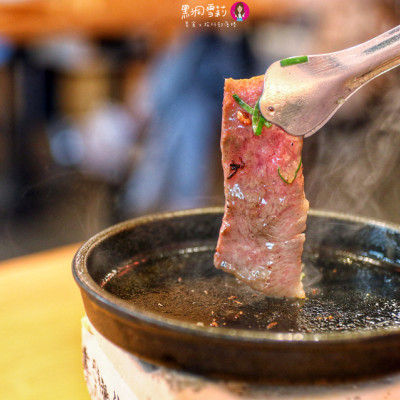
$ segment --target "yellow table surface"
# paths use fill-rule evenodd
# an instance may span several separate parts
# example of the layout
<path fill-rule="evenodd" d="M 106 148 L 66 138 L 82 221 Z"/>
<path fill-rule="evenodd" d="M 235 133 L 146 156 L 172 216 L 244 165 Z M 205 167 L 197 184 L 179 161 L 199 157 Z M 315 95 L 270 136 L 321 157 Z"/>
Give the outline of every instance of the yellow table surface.
<path fill-rule="evenodd" d="M 78 287 L 73 279 L 71 271 L 71 261 L 79 245 L 75 244 L 48 251 L 0 262 L 0 399 L 71 400 L 90 399 L 84 382 L 80 344 L 81 340 L 80 319 L 85 314 Z"/>

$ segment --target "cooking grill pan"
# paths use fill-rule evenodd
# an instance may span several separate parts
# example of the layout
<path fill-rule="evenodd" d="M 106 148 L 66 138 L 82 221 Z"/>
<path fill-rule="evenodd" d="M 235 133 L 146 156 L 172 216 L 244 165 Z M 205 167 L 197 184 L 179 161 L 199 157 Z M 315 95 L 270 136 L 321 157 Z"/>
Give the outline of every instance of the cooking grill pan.
<path fill-rule="evenodd" d="M 264 382 L 308 382 L 364 379 L 400 371 L 400 227 L 349 216 L 310 210 L 307 222 L 306 239 L 303 257 L 305 275 L 303 279 L 306 291 L 306 299 L 270 299 L 239 282 L 232 276 L 213 267 L 213 256 L 223 213 L 222 208 L 207 208 L 154 215 L 126 221 L 97 234 L 80 248 L 73 261 L 73 274 L 80 288 L 86 312 L 94 327 L 109 340 L 145 361 L 216 378 Z"/>

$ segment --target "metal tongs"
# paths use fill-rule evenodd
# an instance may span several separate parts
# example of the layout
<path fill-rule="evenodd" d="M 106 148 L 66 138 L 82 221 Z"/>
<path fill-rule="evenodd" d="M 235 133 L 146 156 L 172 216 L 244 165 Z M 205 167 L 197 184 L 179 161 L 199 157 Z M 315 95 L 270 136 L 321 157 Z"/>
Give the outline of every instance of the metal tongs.
<path fill-rule="evenodd" d="M 392 69 L 400 64 L 400 25 L 362 44 L 337 52 L 319 55 L 293 57 L 273 63 L 267 70 L 265 76 L 263 93 L 260 99 L 260 110 L 265 119 L 278 125 L 291 135 L 309 137 L 325 124 L 348 98 L 360 88 L 376 77 Z"/>

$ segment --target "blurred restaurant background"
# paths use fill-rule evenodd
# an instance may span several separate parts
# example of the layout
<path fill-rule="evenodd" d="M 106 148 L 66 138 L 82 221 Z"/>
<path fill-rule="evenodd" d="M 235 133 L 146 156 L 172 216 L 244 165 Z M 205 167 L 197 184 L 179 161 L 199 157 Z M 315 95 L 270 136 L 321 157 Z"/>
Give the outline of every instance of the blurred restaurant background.
<path fill-rule="evenodd" d="M 0 260 L 67 244 L 83 241 L 108 226 L 126 219 L 150 213 L 206 206 L 222 206 L 224 202 L 219 143 L 224 78 L 247 78 L 264 73 L 270 63 L 289 56 L 332 52 L 358 44 L 400 24 L 400 0 L 246 0 L 250 13 L 244 21 L 236 22 L 229 12 L 235 2 L 192 0 L 175 1 L 83 0 L 21 0 L 0 2 Z M 349 213 L 400 224 L 400 70 L 396 69 L 375 80 L 352 97 L 320 132 L 305 140 L 303 158 L 306 194 L 312 208 Z"/>

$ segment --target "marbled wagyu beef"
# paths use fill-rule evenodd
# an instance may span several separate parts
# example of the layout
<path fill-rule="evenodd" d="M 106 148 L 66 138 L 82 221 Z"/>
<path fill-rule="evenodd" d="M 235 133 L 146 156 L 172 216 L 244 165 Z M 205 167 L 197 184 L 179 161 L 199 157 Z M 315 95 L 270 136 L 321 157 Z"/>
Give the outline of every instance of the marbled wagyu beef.
<path fill-rule="evenodd" d="M 304 234 L 308 205 L 304 192 L 304 181 L 301 164 L 302 138 L 289 135 L 277 126 L 263 127 L 260 135 L 254 135 L 251 122 L 252 115 L 244 110 L 232 96 L 235 94 L 253 108 L 263 91 L 263 75 L 250 79 L 237 80 L 227 79 L 225 83 L 221 139 L 222 161 L 224 173 L 225 210 L 214 260 L 215 266 L 232 274 L 252 287 L 270 297 L 305 297 L 301 279 L 301 257 L 305 238 Z"/>

